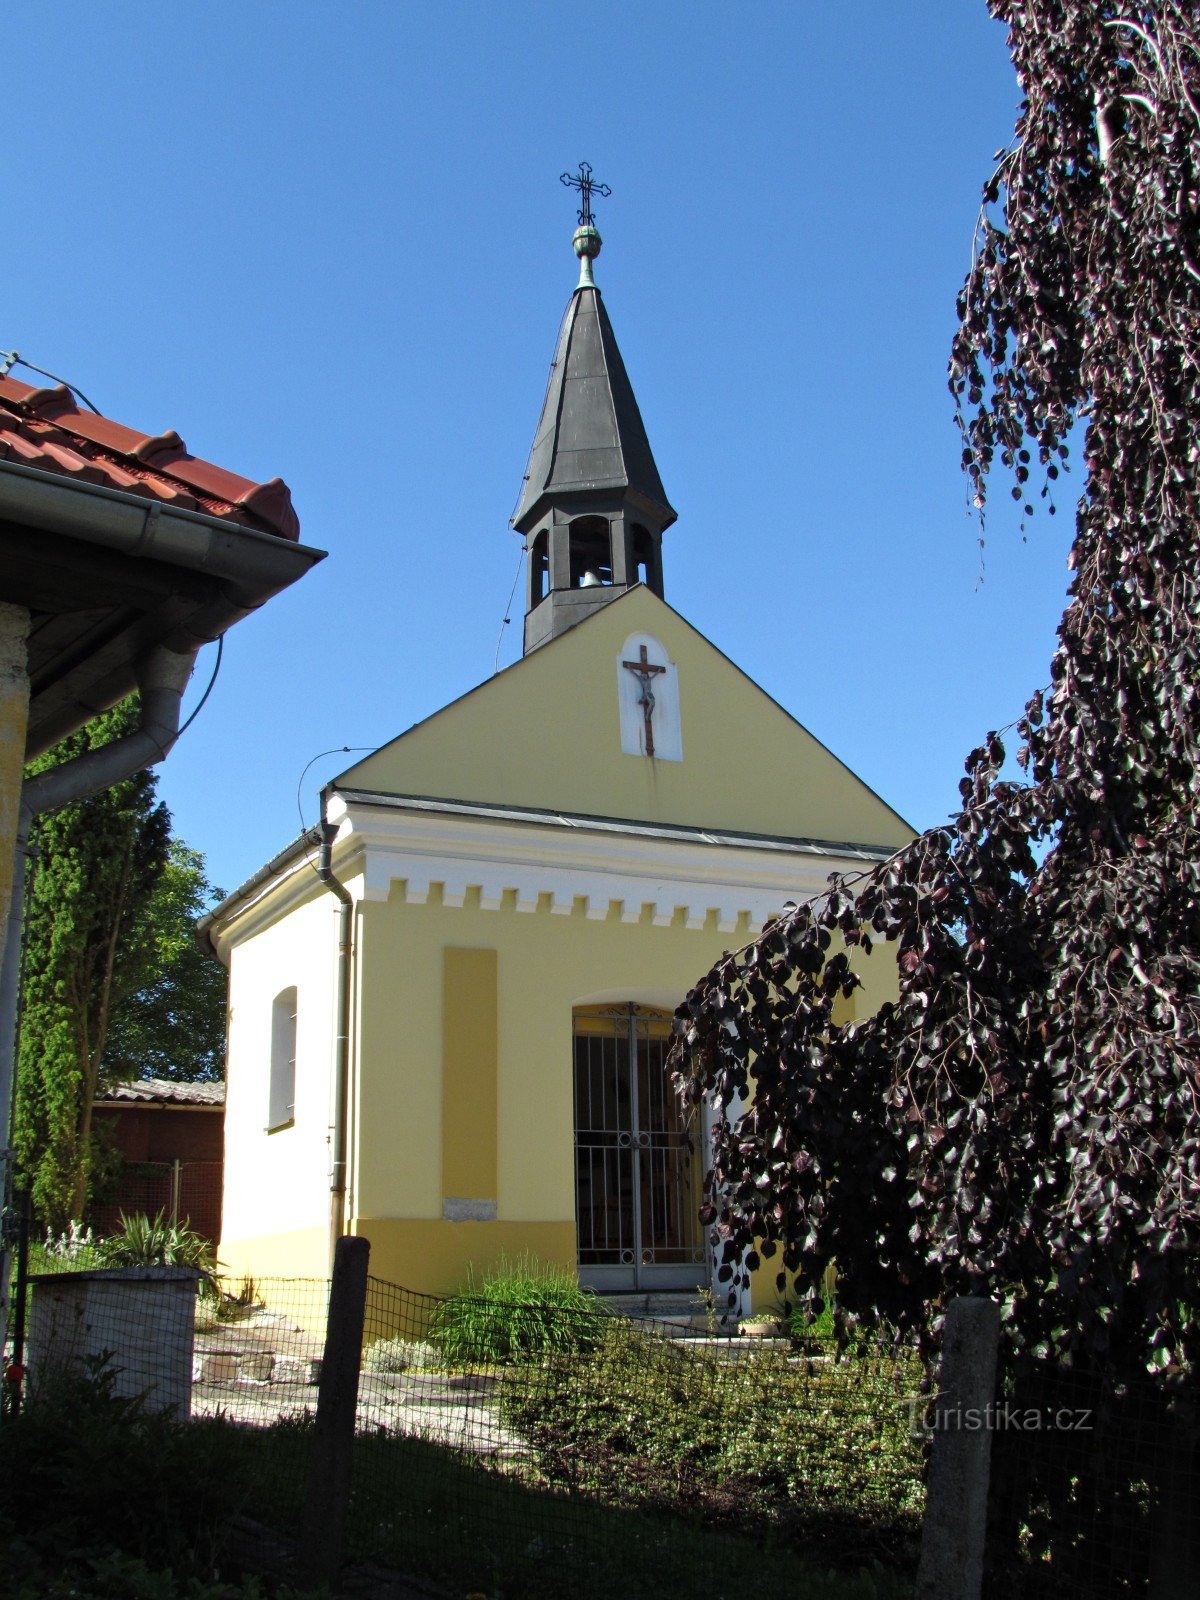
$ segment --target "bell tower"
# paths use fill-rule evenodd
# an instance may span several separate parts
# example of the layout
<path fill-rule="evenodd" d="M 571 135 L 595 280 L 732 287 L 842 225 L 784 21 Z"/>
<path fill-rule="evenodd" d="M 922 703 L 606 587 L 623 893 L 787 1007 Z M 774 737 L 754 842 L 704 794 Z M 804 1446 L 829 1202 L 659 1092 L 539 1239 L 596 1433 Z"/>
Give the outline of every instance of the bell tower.
<path fill-rule="evenodd" d="M 547 390 L 513 527 L 524 536 L 528 554 L 524 654 L 568 629 L 639 582 L 663 597 L 661 535 L 677 518 L 666 497 L 592 266 L 602 243 L 591 212 L 591 195 L 611 193 L 607 185 L 595 184 L 588 163 L 581 163 L 578 174 L 562 174 L 562 181 L 580 192 L 579 223 L 572 240 L 581 271 L 563 320 Z"/>

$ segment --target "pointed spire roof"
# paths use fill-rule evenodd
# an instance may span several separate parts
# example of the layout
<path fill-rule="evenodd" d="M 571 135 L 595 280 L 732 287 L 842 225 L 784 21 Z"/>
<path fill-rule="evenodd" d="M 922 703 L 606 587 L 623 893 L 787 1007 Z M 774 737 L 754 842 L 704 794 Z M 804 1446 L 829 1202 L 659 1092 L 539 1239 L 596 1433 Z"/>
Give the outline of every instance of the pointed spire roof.
<path fill-rule="evenodd" d="M 581 259 L 581 279 L 566 310 L 514 526 L 527 533 L 551 497 L 606 490 L 626 492 L 666 527 L 678 516 L 668 502 L 601 294 L 592 279 L 591 261 L 599 251 L 600 237 L 591 226 L 578 229 L 574 246 Z"/>

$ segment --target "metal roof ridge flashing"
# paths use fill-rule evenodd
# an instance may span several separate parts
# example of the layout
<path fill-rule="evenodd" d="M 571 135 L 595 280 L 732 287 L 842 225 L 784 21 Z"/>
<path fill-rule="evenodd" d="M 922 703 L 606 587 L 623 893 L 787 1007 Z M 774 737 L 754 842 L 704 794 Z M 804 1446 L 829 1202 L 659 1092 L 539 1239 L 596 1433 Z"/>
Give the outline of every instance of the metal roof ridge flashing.
<path fill-rule="evenodd" d="M 646 836 L 706 843 L 719 847 L 771 848 L 805 854 L 864 859 L 869 861 L 884 860 L 896 852 L 894 846 L 748 832 L 734 829 L 718 830 L 700 825 L 562 812 L 554 809 L 347 788 L 337 790 L 344 804 L 355 804 L 424 813 L 510 820 L 598 832 L 625 832 Z"/>

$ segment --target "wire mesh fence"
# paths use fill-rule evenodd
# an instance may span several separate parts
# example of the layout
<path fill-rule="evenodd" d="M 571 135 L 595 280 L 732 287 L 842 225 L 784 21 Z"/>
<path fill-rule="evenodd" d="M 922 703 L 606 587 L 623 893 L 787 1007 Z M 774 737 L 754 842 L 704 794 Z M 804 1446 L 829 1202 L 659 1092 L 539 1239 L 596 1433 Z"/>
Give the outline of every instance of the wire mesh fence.
<path fill-rule="evenodd" d="M 839 1356 L 829 1345 L 678 1336 L 675 1330 L 611 1315 L 600 1306 L 581 1312 L 423 1295 L 371 1278 L 368 1290 L 349 1524 L 352 1553 L 439 1580 L 489 1588 L 501 1576 L 533 1593 L 550 1577 L 584 1595 L 619 1543 L 647 1592 L 664 1591 L 665 1569 L 701 1585 L 706 1567 L 727 1557 L 712 1542 L 723 1533 L 789 1548 L 852 1567 L 878 1558 L 905 1564 L 914 1554 L 923 1496 L 921 1444 L 910 1436 L 909 1413 L 920 1374 L 910 1353 L 864 1349 Z M 259 1280 L 196 1331 L 192 1412 L 263 1425 L 262 1515 L 284 1531 L 298 1532 L 328 1290 L 324 1281 Z"/>
<path fill-rule="evenodd" d="M 1194 1383 L 1165 1383 L 1143 1376 L 1126 1382 L 1028 1358 L 1015 1364 L 1004 1384 L 993 1421 L 988 1541 L 989 1600 L 1018 1595 L 1034 1600 L 1114 1600 L 1119 1597 L 1200 1593 L 1200 1439 Z"/>
<path fill-rule="evenodd" d="M 846 1570 L 877 1562 L 894 1577 L 910 1568 L 919 1541 L 925 1448 L 919 1366 L 912 1352 L 867 1345 L 841 1352 L 824 1340 L 740 1339 L 612 1315 L 600 1300 L 583 1311 L 423 1295 L 373 1278 L 368 1280 L 348 1523 L 349 1553 L 468 1592 L 613 1594 L 614 1551 L 633 1595 L 693 1594 L 732 1562 L 752 1561 L 760 1593 L 777 1593 L 771 1555 Z M 302 1534 L 330 1292 L 327 1279 L 247 1278 L 216 1285 L 185 1270 L 132 1268 L 33 1275 L 18 1381 L 30 1400 L 63 1372 L 154 1408 L 225 1420 L 253 1486 L 252 1514 L 286 1538 Z M 1064 1600 L 1186 1593 L 1200 1557 L 1200 1431 L 1193 1387 L 1108 1381 L 1046 1362 L 1025 1361 L 1009 1370 L 992 1415 L 987 1600 Z"/>
<path fill-rule="evenodd" d="M 774 1592 L 763 1564 L 772 1550 L 846 1570 L 875 1562 L 902 1574 L 915 1558 L 924 1498 L 921 1372 L 912 1352 L 867 1345 L 841 1352 L 824 1340 L 740 1339 L 612 1315 L 599 1300 L 585 1311 L 423 1295 L 373 1278 L 368 1281 L 348 1524 L 350 1554 L 431 1580 L 490 1592 L 591 1594 L 611 1591 L 613 1551 L 641 1594 L 694 1593 L 733 1550 L 753 1553 L 762 1593 Z M 1193 1393 L 1142 1382 L 1121 1385 L 1045 1362 L 1026 1361 L 1009 1371 L 992 1416 L 987 1599 L 1090 1600 L 1192 1591 L 1170 1588 L 1173 1573 L 1194 1572 L 1200 1546 L 1197 1412 Z M 248 1278 L 215 1287 L 172 1268 L 34 1275 L 23 1354 L 28 1396 L 66 1370 L 88 1376 L 112 1394 L 231 1423 L 255 1484 L 253 1514 L 285 1537 L 301 1535 L 331 1287 L 326 1279 Z"/>
<path fill-rule="evenodd" d="M 173 1223 L 185 1224 L 211 1242 L 220 1237 L 223 1175 L 223 1161 L 180 1160 L 165 1162 L 124 1162 L 115 1189 L 102 1201 L 91 1204 L 86 1220 L 96 1238 L 118 1232 L 122 1217 L 142 1213 L 152 1217 L 161 1213 Z"/>

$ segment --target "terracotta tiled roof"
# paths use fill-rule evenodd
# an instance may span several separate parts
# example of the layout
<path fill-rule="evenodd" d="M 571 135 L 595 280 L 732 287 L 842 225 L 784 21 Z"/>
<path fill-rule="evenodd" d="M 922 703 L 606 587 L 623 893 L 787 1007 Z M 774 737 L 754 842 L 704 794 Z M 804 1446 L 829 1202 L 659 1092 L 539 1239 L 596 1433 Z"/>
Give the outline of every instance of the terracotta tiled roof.
<path fill-rule="evenodd" d="M 95 1099 L 101 1103 L 124 1102 L 205 1106 L 223 1106 L 225 1101 L 225 1082 L 190 1082 L 149 1078 L 140 1080 L 100 1085 Z"/>
<path fill-rule="evenodd" d="M 191 455 L 176 432 L 150 436 L 78 407 L 74 394 L 64 385 L 38 389 L 5 375 L 0 378 L 0 459 L 168 503 L 175 508 L 197 511 L 292 540 L 298 540 L 299 525 L 286 484 L 278 477 L 260 485 Z"/>

